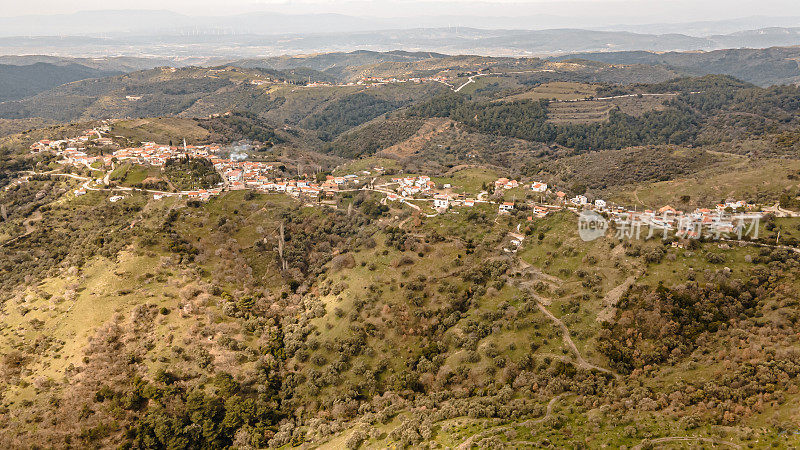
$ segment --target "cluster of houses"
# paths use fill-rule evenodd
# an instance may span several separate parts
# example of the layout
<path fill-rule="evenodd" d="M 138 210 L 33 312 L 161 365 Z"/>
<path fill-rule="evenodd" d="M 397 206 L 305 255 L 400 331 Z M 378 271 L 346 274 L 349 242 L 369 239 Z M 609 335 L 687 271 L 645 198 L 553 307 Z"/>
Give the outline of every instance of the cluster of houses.
<path fill-rule="evenodd" d="M 154 193 L 155 200 L 170 196 L 184 196 L 191 199 L 206 200 L 221 193 L 224 187 L 231 190 L 252 189 L 267 192 L 279 192 L 298 197 L 302 196 L 310 198 L 331 197 L 338 191 L 358 188 L 359 175 L 328 176 L 321 182 L 307 178 L 289 179 L 271 177 L 272 164 L 219 157 L 220 145 L 190 146 L 185 144 L 181 147 L 147 142 L 136 148 L 125 148 L 103 156 L 89 156 L 83 150 L 89 141 L 97 145 L 112 145 L 111 139 L 102 136 L 107 129 L 86 130 L 79 137 L 62 140 L 41 140 L 31 146 L 31 152 L 53 151 L 64 158 L 62 162 L 75 165 L 89 165 L 99 160 L 108 163 L 114 160 L 154 166 L 163 166 L 168 159 L 186 157 L 207 158 L 223 178 L 225 184 L 214 188 L 174 193 L 160 192 Z M 551 212 L 566 207 L 573 209 L 591 209 L 605 214 L 620 227 L 629 231 L 642 229 L 672 231 L 677 235 L 693 239 L 704 233 L 722 234 L 742 232 L 744 225 L 759 221 L 761 213 L 754 212 L 756 206 L 742 201 L 730 201 L 716 205 L 714 210 L 700 208 L 688 213 L 666 206 L 658 210 L 633 211 L 619 206 L 609 206 L 603 199 L 596 199 L 592 202 L 584 195 L 578 195 L 568 200 L 564 192 L 555 192 L 558 201 L 556 205 L 529 203 L 531 210 L 527 220 L 544 217 Z M 485 201 L 447 192 L 437 192 L 435 183 L 427 176 L 392 177 L 391 184 L 397 184 L 395 191 L 386 193 L 388 202 L 423 197 L 432 198 L 434 209 L 445 210 L 453 206 L 473 207 L 476 203 Z M 518 180 L 500 178 L 494 184 L 496 193 L 520 187 Z M 514 202 L 504 202 L 498 204 L 499 214 L 507 214 L 515 209 Z M 531 191 L 541 193 L 549 191 L 546 183 L 534 181 L 530 186 Z M 75 196 L 86 194 L 85 187 L 75 190 Z M 118 201 L 122 196 L 113 196 L 110 201 Z M 384 172 L 382 168 L 376 168 L 379 174 Z M 362 171 L 368 176 L 372 172 Z"/>
<path fill-rule="evenodd" d="M 181 157 L 208 158 L 220 150 L 219 145 L 203 146 L 191 146 L 185 145 L 180 147 L 165 145 L 160 145 L 153 142 L 145 142 L 141 147 L 133 148 L 125 148 L 113 152 L 112 157 L 120 161 L 128 161 L 138 164 L 157 166 L 163 166 L 169 159 Z"/>
<path fill-rule="evenodd" d="M 220 145 L 188 145 L 184 142 L 183 146 L 163 145 L 152 142 L 146 142 L 135 148 L 123 148 L 106 155 L 90 156 L 82 150 L 89 141 L 102 145 L 114 144 L 110 138 L 101 137 L 106 130 L 94 129 L 85 131 L 80 137 L 56 141 L 42 140 L 30 146 L 32 152 L 52 151 L 62 157 L 61 163 L 79 166 L 88 166 L 99 161 L 109 165 L 114 161 L 154 166 L 164 166 L 169 159 L 190 157 L 208 159 L 223 179 L 226 187 L 231 190 L 254 189 L 264 191 L 281 192 L 296 196 L 304 195 L 313 198 L 319 197 L 323 193 L 329 197 L 339 190 L 352 186 L 359 182 L 359 175 L 329 176 L 321 184 L 304 178 L 294 180 L 270 177 L 268 173 L 274 169 L 273 165 L 263 162 L 247 161 L 237 158 L 224 158 L 217 156 L 221 149 Z M 154 192 L 154 198 L 159 199 L 172 196 L 184 196 L 191 199 L 206 200 L 223 192 L 223 185 L 215 188 L 172 193 L 166 192 Z M 84 187 L 74 191 L 75 196 L 85 195 L 86 191 Z M 113 201 L 120 200 L 115 196 Z"/>
<path fill-rule="evenodd" d="M 670 206 L 666 206 L 656 211 L 652 210 L 637 211 L 618 206 L 611 207 L 604 199 L 595 199 L 592 203 L 586 195 L 577 195 L 569 200 L 564 192 L 559 191 L 555 193 L 558 200 L 556 205 L 529 203 L 532 212 L 527 219 L 542 218 L 551 212 L 566 207 L 575 210 L 589 209 L 606 214 L 622 229 L 631 233 L 646 228 L 652 233 L 656 230 L 671 231 L 679 237 L 697 238 L 704 234 L 717 236 L 733 233 L 740 235 L 744 232 L 754 232 L 762 215 L 755 211 L 756 205 L 734 200 L 718 204 L 715 209 L 699 208 L 691 212 L 680 211 Z M 516 188 L 520 184 L 515 180 L 500 178 L 495 183 L 495 190 Z M 548 184 L 534 180 L 529 187 L 533 192 L 544 193 L 548 191 Z M 510 202 L 501 202 L 498 207 L 500 214 L 508 213 L 514 209 L 514 204 Z"/>
<path fill-rule="evenodd" d="M 602 199 L 595 199 L 594 202 L 590 202 L 588 198 L 584 195 L 577 195 L 570 199 L 569 203 L 577 207 L 583 208 L 584 207 L 589 206 L 599 210 L 603 210 L 607 208 L 607 202 Z"/>
<path fill-rule="evenodd" d="M 507 178 L 500 178 L 494 182 L 495 191 L 499 191 L 504 189 L 507 190 L 513 189 L 519 187 L 520 183 L 516 180 L 510 180 Z"/>
<path fill-rule="evenodd" d="M 60 140 L 41 140 L 31 145 L 30 148 L 31 152 L 36 153 L 46 151 L 61 151 L 67 149 L 71 149 L 76 150 L 83 147 L 91 140 L 102 139 L 101 145 L 109 144 L 113 143 L 111 139 L 102 137 L 102 131 L 99 129 L 91 129 L 89 130 L 84 130 L 80 136 L 72 138 Z"/>
<path fill-rule="evenodd" d="M 401 78 L 391 77 L 387 78 L 383 77 L 365 77 L 356 82 L 355 85 L 374 84 L 382 84 L 403 83 L 410 82 L 419 84 L 420 83 L 433 82 L 446 83 L 450 81 L 450 78 L 443 76 L 433 76 L 429 77 L 421 77 Z"/>
<path fill-rule="evenodd" d="M 276 192 L 285 193 L 295 197 L 305 196 L 311 198 L 317 198 L 324 195 L 326 198 L 330 198 L 343 189 L 356 185 L 359 181 L 358 176 L 350 174 L 345 176 L 339 177 L 328 175 L 325 181 L 320 183 L 304 179 L 290 180 L 277 179 L 272 181 L 268 181 L 260 185 L 248 184 L 247 188 L 252 188 L 267 192 Z"/>
<path fill-rule="evenodd" d="M 211 157 L 210 160 L 214 167 L 229 185 L 231 189 L 238 190 L 248 188 L 260 189 L 270 182 L 270 178 L 266 175 L 274 169 L 273 165 L 261 162 L 246 161 L 214 157 Z"/>
<path fill-rule="evenodd" d="M 429 194 L 437 185 L 427 176 L 414 177 L 392 178 L 390 182 L 398 184 L 398 192 L 404 196 L 408 196 L 408 197 L 416 195 Z"/>
<path fill-rule="evenodd" d="M 448 83 L 450 78 L 442 76 L 433 76 L 431 77 L 413 77 L 409 78 L 385 77 L 364 77 L 355 82 L 351 82 L 343 84 L 321 81 L 317 81 L 306 84 L 306 87 L 339 86 L 373 86 L 400 83 L 414 83 L 418 84 L 430 82 Z M 250 83 L 257 84 L 264 84 L 267 82 L 261 82 L 261 80 L 254 80 Z"/>
<path fill-rule="evenodd" d="M 159 146 L 149 143 L 137 149 L 124 149 L 114 153 L 119 160 L 132 159 L 141 164 L 162 165 L 167 159 L 182 157 L 208 158 L 222 178 L 228 189 L 233 190 L 252 189 L 267 192 L 281 192 L 297 197 L 302 195 L 312 198 L 316 198 L 323 194 L 329 197 L 347 185 L 359 182 L 358 176 L 351 174 L 339 177 L 329 176 L 322 184 L 305 178 L 297 179 L 286 179 L 269 176 L 275 167 L 269 163 L 217 157 L 213 154 L 219 152 L 219 146 L 187 146 L 181 147 Z M 194 191 L 179 193 L 188 197 L 205 200 L 222 192 L 222 187 L 213 189 Z M 169 194 L 156 194 L 157 199 Z"/>
<path fill-rule="evenodd" d="M 80 136 L 66 139 L 56 140 L 49 140 L 45 139 L 34 143 L 30 147 L 31 153 L 38 153 L 50 151 L 55 153 L 63 158 L 66 163 L 77 165 L 87 165 L 93 163 L 103 157 L 93 156 L 89 156 L 84 150 L 90 143 L 97 146 L 106 146 L 113 145 L 113 140 L 108 137 L 104 137 L 103 133 L 107 132 L 107 127 L 103 126 L 95 129 L 84 130 Z"/>

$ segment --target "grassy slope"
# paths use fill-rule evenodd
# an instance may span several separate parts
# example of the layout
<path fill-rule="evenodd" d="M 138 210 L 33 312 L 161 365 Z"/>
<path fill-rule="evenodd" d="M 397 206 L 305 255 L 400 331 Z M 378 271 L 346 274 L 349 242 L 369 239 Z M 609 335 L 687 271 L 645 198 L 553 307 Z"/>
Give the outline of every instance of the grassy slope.
<path fill-rule="evenodd" d="M 183 361 L 172 351 L 169 342 L 184 342 L 191 349 L 198 330 L 214 330 L 248 348 L 258 345 L 257 340 L 238 329 L 237 321 L 221 311 L 226 301 L 202 288 L 209 281 L 232 293 L 239 285 L 236 278 L 224 278 L 220 271 L 227 263 L 224 254 L 204 253 L 200 272 L 178 263 L 168 251 L 132 247 L 113 260 L 97 257 L 79 271 L 69 270 L 47 279 L 5 305 L 3 346 L 45 334 L 55 343 L 27 365 L 24 380 L 7 391 L 3 402 L 11 407 L 27 400 L 44 407 L 45 398 L 38 398 L 43 386 L 60 381 L 70 365 L 79 366 L 92 337 L 108 322 L 124 322 L 143 303 L 168 309 L 167 315 L 157 314 L 146 332 L 129 331 L 132 342 L 151 345 L 140 365 L 150 376 L 165 366 L 192 372 L 194 362 Z M 488 223 L 475 225 L 462 214 L 449 213 L 423 222 L 415 232 L 424 236 L 434 231 L 446 237 L 445 241 L 422 242 L 405 252 L 387 245 L 385 233 L 373 234 L 376 246 L 354 250 L 354 266 L 338 270 L 329 267 L 315 289 L 327 314 L 311 319 L 312 339 L 320 344 L 305 357 L 292 359 L 288 367 L 311 378 L 338 358 L 327 343 L 341 342 L 353 336 L 353 325 L 372 324 L 377 333 L 365 341 L 371 350 L 352 359 L 341 376 L 344 386 L 355 386 L 363 381 L 356 367 L 373 368 L 389 357 L 377 381 L 388 383 L 405 369 L 430 342 L 421 331 L 431 324 L 415 311 L 437 311 L 451 295 L 437 291 L 439 286 L 450 285 L 459 293 L 470 287 L 458 274 L 483 260 L 505 260 L 498 248 L 518 220 L 512 217 L 493 222 L 491 209 L 486 209 Z M 600 326 L 595 319 L 603 297 L 629 275 L 645 268 L 605 238 L 586 245 L 577 238 L 575 217 L 566 212 L 535 223 L 518 259 L 542 270 L 544 277 L 518 266 L 506 282 L 486 290 L 441 338 L 448 347 L 439 373 L 466 367 L 470 384 L 484 385 L 504 372 L 493 370 L 495 353 L 513 363 L 530 354 L 538 361 L 573 359 L 561 339 L 560 330 L 536 310 L 515 321 L 508 313 L 525 310 L 524 290 L 532 289 L 548 301 L 547 308 L 566 323 L 578 348 L 586 359 L 603 367 L 607 362 L 594 350 Z M 552 416 L 545 416 L 545 406 L 552 397 L 545 390 L 533 396 L 545 421 L 530 423 L 465 417 L 435 421 L 433 440 L 447 446 L 458 445 L 473 435 L 495 430 L 502 442 L 568 444 L 578 438 L 590 445 L 634 445 L 648 436 L 680 435 L 687 433 L 676 420 L 641 411 L 616 424 L 602 409 L 588 407 L 569 394 L 555 402 Z M 196 237 L 201 250 L 215 243 L 217 232 L 207 226 L 223 217 L 240 217 L 228 235 L 243 250 L 261 237 L 256 228 L 274 228 L 276 218 L 270 211 L 294 204 L 284 196 L 268 195 L 248 201 L 237 191 L 184 216 L 177 227 L 182 235 Z M 669 250 L 677 257 L 649 267 L 640 284 L 674 283 L 685 278 L 689 267 L 702 274 L 709 264 L 693 256 L 684 258 L 678 250 Z M 663 369 L 646 382 L 655 390 L 667 389 L 676 372 L 697 379 L 710 378 L 722 367 L 715 363 L 705 368 L 686 365 Z M 236 373 L 246 372 L 250 364 L 226 347 L 211 341 L 202 344 L 214 357 L 215 367 Z M 365 443 L 368 448 L 381 448 L 392 444 L 391 432 L 413 417 L 411 406 L 376 426 L 379 432 Z M 471 350 L 452 344 L 473 323 L 497 324 L 493 331 L 473 344 L 479 360 L 466 359 Z M 339 395 L 342 389 L 332 385 L 316 389 L 301 383 L 297 392 L 309 407 Z M 173 204 L 151 202 L 140 227 L 156 227 Z M 269 289 L 279 293 L 283 283 L 268 266 L 254 265 L 254 276 L 263 277 Z M 752 247 L 729 251 L 726 263 L 737 275 L 746 255 L 757 253 Z M 426 297 L 418 307 L 410 301 L 408 285 L 421 279 Z M 463 244 L 470 241 L 489 244 L 484 253 L 469 255 Z M 341 446 L 351 430 L 321 441 L 331 448 Z M 698 428 L 691 433 L 716 436 L 715 428 Z M 571 309 L 570 299 L 581 298 L 577 312 Z M 58 300 L 68 291 L 76 292 L 71 300 Z M 316 209 L 307 209 L 308 219 L 321 213 Z M 726 440 L 745 432 L 738 426 Z M 194 287 L 205 293 L 194 296 L 188 294 Z M 437 378 L 421 380 L 434 387 Z M 404 255 L 412 262 L 397 266 Z M 22 317 L 21 304 L 31 310 Z M 500 311 L 504 320 L 490 319 Z M 325 289 L 341 286 L 337 293 Z M 597 279 L 587 287 L 585 279 Z M 763 416 L 753 416 L 754 425 Z M 635 421 L 635 432 L 627 430 Z"/>
<path fill-rule="evenodd" d="M 135 142 L 141 142 L 150 141 L 160 143 L 167 143 L 172 141 L 174 145 L 180 145 L 185 138 L 189 145 L 206 138 L 209 134 L 208 130 L 201 127 L 194 121 L 189 119 L 171 118 L 151 119 L 138 119 L 115 121 L 110 131 L 114 135 L 122 135 Z"/>
<path fill-rule="evenodd" d="M 681 197 L 690 196 L 689 206 L 698 205 L 712 206 L 721 201 L 731 198 L 757 202 L 767 205 L 773 205 L 785 189 L 798 186 L 798 181 L 789 177 L 796 176 L 800 170 L 800 162 L 793 160 L 752 161 L 746 160 L 722 169 L 714 169 L 703 171 L 689 177 L 683 177 L 673 180 L 637 186 L 621 191 L 611 198 L 623 204 L 657 207 L 672 203 L 675 207 L 683 207 Z"/>

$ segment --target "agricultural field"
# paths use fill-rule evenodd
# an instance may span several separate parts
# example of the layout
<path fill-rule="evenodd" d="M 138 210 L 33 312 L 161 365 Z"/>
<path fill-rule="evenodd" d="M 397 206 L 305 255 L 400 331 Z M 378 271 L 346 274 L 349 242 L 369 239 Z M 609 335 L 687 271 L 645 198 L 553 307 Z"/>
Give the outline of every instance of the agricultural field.
<path fill-rule="evenodd" d="M 663 98 L 655 97 L 627 97 L 604 100 L 566 101 L 550 103 L 548 111 L 548 120 L 555 124 L 587 124 L 609 121 L 610 111 L 618 109 L 624 113 L 637 118 L 646 112 L 663 110 Z"/>
<path fill-rule="evenodd" d="M 508 102 L 526 100 L 544 100 L 567 101 L 581 100 L 590 98 L 596 95 L 597 90 L 596 86 L 588 84 L 568 82 L 553 82 L 549 83 L 544 83 L 528 91 L 502 98 L 498 101 Z"/>

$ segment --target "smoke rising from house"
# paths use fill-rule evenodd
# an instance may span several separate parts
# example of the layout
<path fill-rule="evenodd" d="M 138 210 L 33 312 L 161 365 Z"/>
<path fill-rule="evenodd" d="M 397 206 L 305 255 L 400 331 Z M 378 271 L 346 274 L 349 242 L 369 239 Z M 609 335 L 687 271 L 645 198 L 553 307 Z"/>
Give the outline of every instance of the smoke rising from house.
<path fill-rule="evenodd" d="M 248 153 L 253 147 L 249 144 L 238 144 L 231 147 L 229 153 L 229 157 L 231 160 L 238 161 L 244 160 L 248 157 Z"/>

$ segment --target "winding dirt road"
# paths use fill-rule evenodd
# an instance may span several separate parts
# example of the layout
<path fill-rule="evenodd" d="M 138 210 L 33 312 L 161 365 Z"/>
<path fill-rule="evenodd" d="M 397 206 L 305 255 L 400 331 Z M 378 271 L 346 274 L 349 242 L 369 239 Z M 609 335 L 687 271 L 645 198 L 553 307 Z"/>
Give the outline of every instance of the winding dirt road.
<path fill-rule="evenodd" d="M 633 284 L 638 277 L 634 275 L 632 275 L 627 278 L 619 285 L 607 292 L 602 301 L 603 308 L 598 315 L 596 320 L 601 323 L 610 321 L 614 316 L 616 312 L 616 307 L 622 297 Z"/>
<path fill-rule="evenodd" d="M 459 444 L 456 448 L 458 450 L 466 450 L 472 447 L 476 440 L 503 432 L 517 425 L 506 425 L 493 427 L 478 433 L 474 434 Z M 545 415 L 538 419 L 528 420 L 519 424 L 519 426 L 528 427 L 542 423 L 552 415 L 552 411 L 555 404 L 559 399 L 570 394 L 568 393 L 562 393 L 550 399 L 547 405 Z"/>
<path fill-rule="evenodd" d="M 569 330 L 562 320 L 561 320 L 550 312 L 537 297 L 537 305 L 540 311 L 553 321 L 561 330 L 564 343 L 571 349 L 575 356 L 579 367 L 590 370 L 595 370 L 617 377 L 620 376 L 608 369 L 598 366 L 586 361 L 575 344 L 571 337 Z"/>

